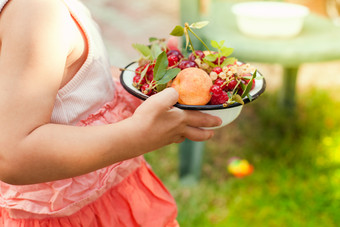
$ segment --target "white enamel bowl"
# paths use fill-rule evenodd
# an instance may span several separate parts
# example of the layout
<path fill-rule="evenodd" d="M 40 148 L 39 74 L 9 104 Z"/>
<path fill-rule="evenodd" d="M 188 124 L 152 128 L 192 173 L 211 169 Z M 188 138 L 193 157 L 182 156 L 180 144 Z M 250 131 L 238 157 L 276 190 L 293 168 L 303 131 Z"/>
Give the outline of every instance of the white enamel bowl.
<path fill-rule="evenodd" d="M 259 2 L 246 2 L 234 4 L 232 8 L 232 11 L 236 18 L 236 22 L 238 27 L 241 32 L 247 35 L 265 38 L 288 38 L 293 37 L 299 34 L 303 27 L 305 17 L 309 14 L 309 9 L 306 7 L 301 5 L 283 2 L 257 1 Z"/>
<path fill-rule="evenodd" d="M 191 110 L 198 110 L 202 112 L 217 116 L 221 118 L 222 122 L 220 126 L 213 128 L 219 128 L 229 124 L 237 118 L 241 112 L 243 106 L 239 103 L 235 103 L 224 108 L 223 104 L 217 105 L 190 105 L 176 104 L 175 106 L 182 109 Z M 125 68 L 129 70 L 123 70 L 120 76 L 120 81 L 123 87 L 131 94 L 143 100 L 148 99 L 146 98 L 150 97 L 144 94 L 133 86 L 133 78 L 135 75 L 134 71 L 137 67 L 137 63 L 131 63 Z M 252 102 L 264 92 L 266 85 L 265 79 L 263 77 L 260 79 L 255 79 L 255 86 L 249 93 L 252 98 Z M 245 97 L 243 100 L 245 104 L 250 102 L 249 98 Z M 257 77 L 260 77 L 262 75 L 257 71 Z"/>

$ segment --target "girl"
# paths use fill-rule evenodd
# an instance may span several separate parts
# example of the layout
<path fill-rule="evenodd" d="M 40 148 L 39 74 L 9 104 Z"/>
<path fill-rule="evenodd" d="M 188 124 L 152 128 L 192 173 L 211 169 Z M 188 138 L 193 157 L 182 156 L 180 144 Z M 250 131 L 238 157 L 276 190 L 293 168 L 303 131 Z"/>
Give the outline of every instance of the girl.
<path fill-rule="evenodd" d="M 0 226 L 149 226 L 176 226 L 176 206 L 173 198 L 143 160 L 143 154 L 169 144 L 182 142 L 186 138 L 196 141 L 203 141 L 213 137 L 213 131 L 200 129 L 200 127 L 211 127 L 220 125 L 220 119 L 197 111 L 185 111 L 171 107 L 176 103 L 178 96 L 174 89 L 169 88 L 142 103 L 125 92 L 118 82 L 112 79 L 112 74 L 101 38 L 87 9 L 77 0 L 0 0 L 0 172 Z"/>

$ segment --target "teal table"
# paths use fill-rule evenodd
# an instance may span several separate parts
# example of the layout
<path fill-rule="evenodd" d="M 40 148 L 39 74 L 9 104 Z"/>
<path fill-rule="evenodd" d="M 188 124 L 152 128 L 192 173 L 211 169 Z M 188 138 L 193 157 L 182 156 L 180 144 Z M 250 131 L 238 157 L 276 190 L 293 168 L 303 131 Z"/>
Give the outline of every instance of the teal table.
<path fill-rule="evenodd" d="M 185 21 L 189 23 L 205 20 L 210 21 L 209 25 L 199 31 L 199 35 L 208 42 L 212 40 L 220 41 L 225 40 L 228 47 L 234 48 L 234 56 L 240 60 L 246 62 L 254 62 L 278 64 L 282 65 L 283 69 L 283 82 L 281 87 L 281 91 L 279 105 L 285 111 L 289 113 L 295 110 L 296 100 L 296 83 L 300 64 L 336 60 L 340 59 L 340 27 L 336 27 L 329 19 L 316 15 L 312 14 L 306 18 L 305 24 L 303 30 L 299 36 L 288 39 L 267 39 L 255 38 L 244 35 L 238 30 L 235 17 L 231 12 L 231 5 L 240 1 L 210 0 L 209 10 L 202 8 L 204 0 L 181 0 L 181 21 L 183 25 Z M 186 183 L 190 178 L 190 182 L 197 181 L 200 175 L 202 161 L 204 153 L 204 143 L 197 143 L 188 140 L 179 146 L 180 160 L 180 179 Z M 197 41 L 194 45 L 200 45 Z M 271 75 L 263 75 L 267 78 Z"/>
<path fill-rule="evenodd" d="M 293 38 L 285 39 L 271 39 L 255 38 L 244 35 L 238 30 L 235 17 L 231 12 L 231 7 L 234 3 L 231 1 L 212 1 L 209 13 L 202 18 L 210 21 L 209 25 L 203 29 L 204 31 L 203 35 L 206 40 L 225 40 L 227 46 L 234 48 L 234 56 L 242 61 L 249 62 L 271 63 L 279 64 L 283 66 L 284 75 L 280 98 L 280 105 L 286 110 L 294 110 L 296 95 L 296 82 L 299 68 L 301 64 L 308 63 L 336 60 L 340 59 L 340 27 L 335 26 L 329 19 L 315 14 L 311 14 L 307 17 L 301 34 Z M 271 75 L 263 75 L 269 77 Z"/>

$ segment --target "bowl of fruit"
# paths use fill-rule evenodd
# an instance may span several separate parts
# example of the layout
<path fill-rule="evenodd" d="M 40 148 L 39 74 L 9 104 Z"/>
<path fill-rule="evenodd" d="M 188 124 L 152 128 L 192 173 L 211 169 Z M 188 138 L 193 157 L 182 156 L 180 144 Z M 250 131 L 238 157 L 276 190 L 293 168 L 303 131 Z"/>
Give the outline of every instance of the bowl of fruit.
<path fill-rule="evenodd" d="M 222 127 L 234 121 L 239 115 L 244 105 L 256 99 L 264 92 L 266 85 L 265 80 L 261 73 L 250 64 L 239 61 L 235 58 L 230 56 L 234 49 L 224 46 L 224 41 L 211 41 L 212 50 L 193 32 L 194 27 L 198 29 L 205 26 L 208 22 L 200 22 L 189 25 L 187 24 L 183 27 L 177 25 L 170 35 L 177 36 L 185 35 L 187 41 L 187 45 L 185 49 L 190 48 L 190 52 L 182 51 L 175 47 L 170 48 L 166 40 L 162 39 L 150 38 L 150 45 L 134 44 L 133 47 L 141 53 L 141 58 L 137 61 L 131 63 L 123 69 L 120 78 L 121 83 L 126 90 L 131 94 L 143 100 L 144 100 L 168 87 L 174 88 L 179 94 L 179 98 L 175 106 L 182 109 L 189 110 L 196 110 L 220 117 L 222 120 Z M 193 46 L 188 32 L 193 33 L 205 46 L 206 50 L 196 50 Z"/>

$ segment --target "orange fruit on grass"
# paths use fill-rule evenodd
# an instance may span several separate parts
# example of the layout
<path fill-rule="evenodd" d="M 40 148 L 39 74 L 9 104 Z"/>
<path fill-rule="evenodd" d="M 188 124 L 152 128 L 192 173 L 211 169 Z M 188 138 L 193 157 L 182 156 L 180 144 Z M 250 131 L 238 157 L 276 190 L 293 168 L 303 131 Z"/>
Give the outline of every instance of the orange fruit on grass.
<path fill-rule="evenodd" d="M 186 68 L 179 72 L 175 79 L 173 81 L 171 85 L 179 94 L 178 103 L 188 105 L 205 105 L 210 101 L 211 97 L 210 89 L 213 83 L 211 79 L 207 73 L 203 70 L 198 68 Z"/>

